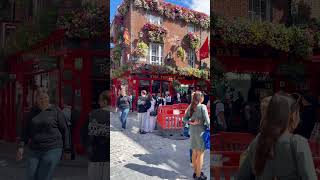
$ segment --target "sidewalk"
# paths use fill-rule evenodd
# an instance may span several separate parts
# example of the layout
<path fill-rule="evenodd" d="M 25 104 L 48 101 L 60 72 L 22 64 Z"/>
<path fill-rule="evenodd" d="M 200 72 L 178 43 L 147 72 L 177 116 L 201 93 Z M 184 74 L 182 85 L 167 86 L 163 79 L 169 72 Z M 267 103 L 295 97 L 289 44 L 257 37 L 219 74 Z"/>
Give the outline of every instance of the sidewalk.
<path fill-rule="evenodd" d="M 142 135 L 138 133 L 139 128 L 138 127 L 139 123 L 137 120 L 137 113 L 130 113 L 128 118 L 127 127 L 128 129 L 122 132 L 119 118 L 117 113 L 111 113 L 111 128 L 110 132 L 111 138 L 111 180 L 127 180 L 136 179 L 147 180 L 168 179 L 172 180 L 177 179 L 192 179 L 193 171 L 190 161 L 189 148 L 190 148 L 189 139 L 185 140 L 173 140 L 161 137 L 154 133 L 150 133 Z M 209 150 L 205 152 L 203 171 L 209 178 L 210 177 L 209 170 L 210 157 Z"/>
<path fill-rule="evenodd" d="M 0 142 L 0 180 L 25 180 L 25 175 L 26 161 L 17 162 L 15 159 L 16 149 L 16 145 L 7 143 Z M 55 172 L 53 180 L 87 180 L 87 159 L 84 157 L 77 156 L 77 159 L 72 161 L 61 161 Z"/>

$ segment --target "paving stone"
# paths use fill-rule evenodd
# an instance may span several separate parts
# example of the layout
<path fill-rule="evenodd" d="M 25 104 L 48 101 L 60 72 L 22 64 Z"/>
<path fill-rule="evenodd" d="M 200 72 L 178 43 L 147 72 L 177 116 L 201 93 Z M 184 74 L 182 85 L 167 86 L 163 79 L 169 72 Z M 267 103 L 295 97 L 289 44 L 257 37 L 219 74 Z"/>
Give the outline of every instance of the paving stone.
<path fill-rule="evenodd" d="M 139 127 L 138 129 L 139 124 L 136 113 L 130 113 L 127 122 L 127 128 L 125 131 L 121 131 L 121 125 L 117 113 L 111 113 L 111 170 L 112 179 L 118 180 L 127 179 L 146 179 L 148 180 L 153 179 L 157 180 L 162 179 L 192 179 L 193 170 L 191 166 L 189 154 L 190 143 L 189 140 L 177 140 L 169 139 L 158 136 L 156 132 L 142 135 L 138 133 Z M 209 178 L 209 164 L 210 160 L 209 155 L 209 151 L 206 150 L 203 171 Z"/>

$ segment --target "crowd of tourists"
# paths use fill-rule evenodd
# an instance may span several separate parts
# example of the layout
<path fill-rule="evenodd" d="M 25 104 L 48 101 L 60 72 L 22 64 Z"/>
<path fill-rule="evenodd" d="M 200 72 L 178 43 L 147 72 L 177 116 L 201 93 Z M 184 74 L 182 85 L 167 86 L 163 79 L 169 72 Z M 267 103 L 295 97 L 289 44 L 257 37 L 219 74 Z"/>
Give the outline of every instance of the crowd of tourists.
<path fill-rule="evenodd" d="M 248 95 L 247 101 L 245 101 L 243 96 L 240 92 L 236 92 L 237 96 L 235 98 L 232 94 L 228 93 L 223 97 L 217 97 L 213 103 L 212 108 L 215 113 L 217 128 L 216 130 L 220 131 L 241 132 L 248 132 L 256 135 L 259 131 L 261 119 L 261 101 L 267 96 L 258 94 L 252 89 L 250 89 Z M 299 125 L 295 131 L 295 133 L 299 134 L 308 139 L 311 137 L 313 129 L 319 127 L 316 126 L 317 116 L 317 108 L 319 105 L 316 98 L 306 91 L 307 92 L 300 92 L 292 93 L 297 96 L 301 97 L 300 107 L 300 115 L 301 121 Z"/>

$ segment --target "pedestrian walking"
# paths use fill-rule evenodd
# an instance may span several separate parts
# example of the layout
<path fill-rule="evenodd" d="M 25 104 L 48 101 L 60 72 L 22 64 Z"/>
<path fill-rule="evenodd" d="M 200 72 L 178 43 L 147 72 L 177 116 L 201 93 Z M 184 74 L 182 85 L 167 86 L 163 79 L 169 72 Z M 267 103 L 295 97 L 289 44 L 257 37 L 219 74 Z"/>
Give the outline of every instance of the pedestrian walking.
<path fill-rule="evenodd" d="M 110 144 L 109 146 L 110 138 L 109 130 L 110 124 L 109 118 L 110 116 L 110 100 L 108 91 L 103 91 L 99 96 L 99 109 L 94 110 L 89 113 L 88 118 L 82 129 L 82 142 L 86 148 L 89 159 L 88 168 L 88 180 L 106 180 L 110 178 L 109 166 L 108 162 L 110 162 L 110 155 L 109 157 L 110 151 Z"/>
<path fill-rule="evenodd" d="M 198 180 L 204 180 L 208 178 L 201 172 L 203 164 L 203 161 L 205 146 L 202 135 L 203 135 L 206 129 L 206 127 L 210 127 L 210 119 L 208 113 L 207 107 L 201 103 L 204 101 L 204 96 L 201 92 L 197 91 L 196 91 L 192 97 L 192 101 L 183 119 L 184 123 L 188 123 L 190 126 L 189 128 L 191 144 L 192 154 L 192 161 L 194 172 L 193 177 Z"/>
<path fill-rule="evenodd" d="M 53 173 L 60 160 L 64 151 L 64 159 L 70 159 L 70 148 L 71 150 L 70 142 L 69 131 L 67 123 L 65 117 L 63 113 L 59 108 L 54 105 L 50 104 L 50 100 L 49 96 L 45 90 L 40 88 L 36 92 L 36 106 L 32 108 L 26 120 L 26 125 L 23 129 L 22 134 L 17 153 L 16 158 L 19 161 L 23 159 L 24 153 L 24 149 L 25 145 L 29 145 L 30 150 L 30 154 L 27 159 L 27 171 L 26 180 L 52 180 Z M 29 139 L 31 141 L 29 144 Z"/>
<path fill-rule="evenodd" d="M 148 97 L 148 101 L 150 101 L 151 105 L 152 106 L 148 109 L 147 114 L 146 129 L 148 130 L 145 132 L 153 132 L 153 131 L 155 128 L 155 124 L 156 124 L 155 120 L 156 114 L 156 101 L 153 97 L 153 96 L 149 94 Z"/>
<path fill-rule="evenodd" d="M 147 112 L 150 107 L 151 107 L 151 103 L 148 99 L 147 96 L 147 92 L 144 90 L 141 91 L 141 96 L 139 97 L 137 105 L 138 107 L 138 119 L 140 123 L 140 131 L 139 129 L 140 134 L 146 134 L 147 128 L 146 129 L 147 123 Z"/>
<path fill-rule="evenodd" d="M 128 95 L 127 97 L 126 90 L 122 88 L 120 96 L 118 98 L 117 102 L 117 106 L 119 109 L 119 115 L 120 121 L 122 124 L 122 128 L 125 129 L 126 129 L 126 124 L 128 115 L 130 110 L 131 104 L 131 99 Z"/>
<path fill-rule="evenodd" d="M 306 139 L 299 135 L 294 135 L 293 132 L 299 123 L 300 119 L 299 114 L 299 109 L 300 107 L 298 102 L 300 98 L 294 99 L 293 97 L 283 93 L 276 93 L 271 99 L 266 110 L 263 110 L 261 126 L 261 131 L 251 143 L 246 152 L 247 152 L 241 164 L 238 176 L 239 180 L 255 179 L 259 180 L 270 179 L 309 179 L 315 180 L 317 179 L 312 156 L 307 139 Z"/>

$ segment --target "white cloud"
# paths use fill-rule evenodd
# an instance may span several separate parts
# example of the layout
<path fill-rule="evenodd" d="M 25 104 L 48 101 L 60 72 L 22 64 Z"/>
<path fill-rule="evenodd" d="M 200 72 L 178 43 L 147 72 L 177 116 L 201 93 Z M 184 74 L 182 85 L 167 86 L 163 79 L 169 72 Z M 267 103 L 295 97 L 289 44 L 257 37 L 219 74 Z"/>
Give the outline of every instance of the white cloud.
<path fill-rule="evenodd" d="M 197 11 L 202 12 L 208 15 L 210 15 L 210 0 L 191 0 L 189 7 L 194 10 Z"/>

